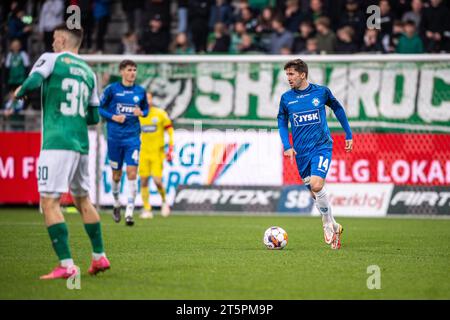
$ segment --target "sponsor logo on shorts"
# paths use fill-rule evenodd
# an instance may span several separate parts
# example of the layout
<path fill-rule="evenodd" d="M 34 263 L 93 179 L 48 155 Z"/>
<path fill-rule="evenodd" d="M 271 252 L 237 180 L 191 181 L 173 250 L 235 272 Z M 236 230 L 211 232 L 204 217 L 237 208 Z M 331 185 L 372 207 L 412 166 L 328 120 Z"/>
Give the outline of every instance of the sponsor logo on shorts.
<path fill-rule="evenodd" d="M 319 110 L 311 110 L 309 111 L 293 113 L 293 117 L 294 125 L 297 126 L 302 126 L 320 123 L 321 122 L 319 112 Z"/>

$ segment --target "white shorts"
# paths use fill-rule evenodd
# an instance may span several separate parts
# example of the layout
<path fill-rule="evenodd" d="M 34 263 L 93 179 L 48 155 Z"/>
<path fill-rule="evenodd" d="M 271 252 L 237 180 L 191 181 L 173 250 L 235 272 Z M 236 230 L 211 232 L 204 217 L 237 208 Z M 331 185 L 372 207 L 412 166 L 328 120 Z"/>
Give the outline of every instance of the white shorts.
<path fill-rule="evenodd" d="M 89 156 L 74 151 L 66 150 L 41 150 L 38 162 L 38 169 L 37 173 L 38 183 L 38 190 L 41 196 L 52 197 L 56 198 L 69 191 L 74 196 L 85 196 L 89 194 Z"/>

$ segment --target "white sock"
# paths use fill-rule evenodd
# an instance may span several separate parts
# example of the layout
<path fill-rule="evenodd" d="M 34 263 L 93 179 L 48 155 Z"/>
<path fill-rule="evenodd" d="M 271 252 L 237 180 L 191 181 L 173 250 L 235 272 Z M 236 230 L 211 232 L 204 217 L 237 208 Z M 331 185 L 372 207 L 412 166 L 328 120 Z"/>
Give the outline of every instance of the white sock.
<path fill-rule="evenodd" d="M 62 259 L 64 260 L 60 260 L 60 265 L 65 268 L 68 268 L 74 266 L 74 262 L 73 259 Z"/>
<path fill-rule="evenodd" d="M 118 182 L 112 181 L 112 192 L 114 200 L 114 207 L 120 207 L 119 194 L 120 196 L 120 181 Z"/>
<path fill-rule="evenodd" d="M 129 189 L 128 202 L 125 214 L 125 217 L 134 215 L 133 214 L 134 206 L 137 190 L 137 181 L 135 180 L 129 180 Z"/>
<path fill-rule="evenodd" d="M 325 188 L 322 188 L 319 192 L 315 193 L 316 199 L 315 203 L 317 208 L 322 216 L 322 220 L 324 224 L 327 223 L 331 223 L 335 224 L 334 218 L 333 218 L 327 195 Z"/>
<path fill-rule="evenodd" d="M 92 255 L 93 259 L 97 261 L 101 259 L 102 257 L 106 257 L 106 255 L 103 251 L 103 253 L 92 253 Z"/>

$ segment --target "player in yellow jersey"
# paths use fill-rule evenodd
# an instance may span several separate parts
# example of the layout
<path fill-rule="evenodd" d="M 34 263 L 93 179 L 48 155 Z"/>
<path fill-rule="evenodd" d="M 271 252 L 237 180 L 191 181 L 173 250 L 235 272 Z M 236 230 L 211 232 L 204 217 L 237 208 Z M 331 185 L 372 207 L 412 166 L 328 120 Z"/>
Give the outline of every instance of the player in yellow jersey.
<path fill-rule="evenodd" d="M 141 147 L 139 163 L 139 173 L 141 181 L 141 192 L 144 209 L 140 217 L 146 219 L 153 218 L 152 209 L 149 200 L 149 179 L 152 178 L 162 199 L 161 215 L 166 218 L 170 213 L 170 208 L 166 201 L 166 194 L 165 189 L 162 183 L 163 166 L 164 158 L 171 163 L 173 155 L 173 147 L 174 143 L 172 122 L 166 112 L 162 109 L 156 107 L 151 104 L 152 98 L 151 94 L 147 93 L 148 102 L 151 107 L 147 117 L 140 117 L 141 131 Z M 165 144 L 165 131 L 169 136 L 169 146 L 167 154 L 165 154 L 164 146 Z"/>

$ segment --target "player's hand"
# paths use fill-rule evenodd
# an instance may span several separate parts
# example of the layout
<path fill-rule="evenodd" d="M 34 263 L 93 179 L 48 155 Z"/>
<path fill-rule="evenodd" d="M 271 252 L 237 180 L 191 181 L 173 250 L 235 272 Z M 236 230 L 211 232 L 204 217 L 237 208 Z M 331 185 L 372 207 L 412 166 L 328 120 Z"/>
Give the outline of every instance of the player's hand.
<path fill-rule="evenodd" d="M 284 152 L 284 156 L 285 156 L 289 157 L 291 162 L 293 163 L 294 162 L 294 158 L 297 153 L 292 147 L 291 149 L 289 149 L 285 151 Z"/>
<path fill-rule="evenodd" d="M 167 152 L 166 156 L 166 160 L 170 163 L 172 163 L 173 159 L 173 146 L 169 146 L 168 152 Z"/>
<path fill-rule="evenodd" d="M 114 115 L 112 116 L 112 120 L 119 123 L 124 123 L 126 119 L 126 116 L 121 114 L 119 115 Z"/>
<path fill-rule="evenodd" d="M 133 114 L 136 116 L 143 116 L 143 112 L 142 111 L 139 107 L 135 107 L 133 111 Z"/>
<path fill-rule="evenodd" d="M 353 140 L 351 139 L 349 140 L 345 140 L 345 151 L 348 153 L 352 151 L 353 145 Z"/>
<path fill-rule="evenodd" d="M 17 97 L 18 92 L 19 92 L 22 87 L 23 86 L 19 86 L 19 88 L 18 86 L 14 92 L 13 96 L 13 100 L 14 99 L 16 100 L 26 98 L 24 97 Z"/>

